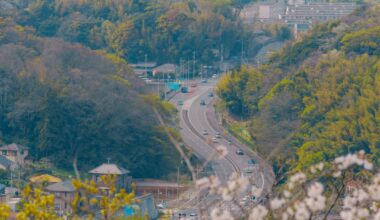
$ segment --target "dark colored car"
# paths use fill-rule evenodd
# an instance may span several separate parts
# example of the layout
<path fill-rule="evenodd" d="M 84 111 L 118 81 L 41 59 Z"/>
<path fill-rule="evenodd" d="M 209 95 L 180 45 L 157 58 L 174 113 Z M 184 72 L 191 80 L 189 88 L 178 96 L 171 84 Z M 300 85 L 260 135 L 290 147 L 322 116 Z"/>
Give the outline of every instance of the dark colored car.
<path fill-rule="evenodd" d="M 214 96 L 213 92 L 211 92 L 207 95 L 210 97 L 213 97 Z"/>
<path fill-rule="evenodd" d="M 257 163 L 252 159 L 249 159 L 251 160 L 248 160 L 248 165 L 253 165 Z"/>
<path fill-rule="evenodd" d="M 188 91 L 187 87 L 182 87 L 181 90 L 182 93 L 187 93 Z"/>
<path fill-rule="evenodd" d="M 236 154 L 239 155 L 244 155 L 244 153 L 241 149 L 237 149 L 239 150 L 236 150 Z"/>
<path fill-rule="evenodd" d="M 204 101 L 203 99 L 200 101 L 200 105 L 206 105 L 205 99 Z"/>

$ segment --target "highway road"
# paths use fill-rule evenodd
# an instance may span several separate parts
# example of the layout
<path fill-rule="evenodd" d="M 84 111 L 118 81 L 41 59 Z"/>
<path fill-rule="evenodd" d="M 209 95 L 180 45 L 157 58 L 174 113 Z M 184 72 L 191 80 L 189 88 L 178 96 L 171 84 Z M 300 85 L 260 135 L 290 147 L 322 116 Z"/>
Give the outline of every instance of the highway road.
<path fill-rule="evenodd" d="M 195 155 L 202 160 L 208 160 L 214 173 L 220 180 L 222 184 L 227 182 L 230 176 L 235 172 L 243 174 L 248 167 L 248 160 L 253 159 L 257 162 L 262 162 L 259 157 L 248 150 L 248 148 L 240 143 L 234 138 L 223 132 L 221 128 L 216 125 L 216 119 L 210 120 L 210 117 L 214 117 L 213 103 L 215 96 L 209 97 L 210 92 L 214 94 L 213 90 L 216 84 L 216 80 L 206 83 L 196 82 L 197 86 L 189 88 L 189 93 L 179 93 L 171 99 L 171 102 L 176 105 L 179 111 L 181 132 L 182 138 L 187 147 L 191 148 Z M 246 174 L 252 179 L 254 185 L 260 188 L 264 188 L 271 185 L 273 180 L 270 169 L 258 169 L 258 165 L 254 165 L 253 173 Z M 219 145 L 224 145 L 228 151 L 228 155 L 220 160 L 216 154 L 215 147 Z M 202 203 L 212 204 L 221 199 L 216 196 L 209 196 L 203 199 Z M 217 133 L 221 133 L 221 137 L 217 139 L 217 144 L 211 141 Z M 235 152 L 239 149 L 244 151 L 244 155 L 239 155 Z M 189 214 L 194 211 L 187 209 L 180 212 Z M 201 101 L 205 101 L 205 105 L 201 105 Z M 204 129 L 208 134 L 203 134 Z M 225 203 L 224 206 L 231 206 Z M 183 101 L 183 105 L 178 104 Z"/>

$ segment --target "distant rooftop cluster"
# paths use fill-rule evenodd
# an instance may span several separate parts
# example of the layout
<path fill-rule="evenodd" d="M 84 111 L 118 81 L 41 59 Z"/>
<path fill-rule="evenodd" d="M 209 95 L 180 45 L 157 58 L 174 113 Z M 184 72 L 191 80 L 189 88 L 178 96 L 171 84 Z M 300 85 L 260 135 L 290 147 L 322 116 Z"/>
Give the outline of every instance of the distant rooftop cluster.
<path fill-rule="evenodd" d="M 335 19 L 339 19 L 352 13 L 358 6 L 356 3 L 335 3 L 321 1 L 307 2 L 304 0 L 290 0 L 286 3 L 285 0 L 274 1 L 270 0 L 265 1 L 261 1 L 249 5 L 244 8 L 241 13 L 241 17 L 246 24 L 258 22 L 265 23 L 283 23 L 294 29 L 295 33 L 303 32 L 309 29 L 313 24 Z"/>

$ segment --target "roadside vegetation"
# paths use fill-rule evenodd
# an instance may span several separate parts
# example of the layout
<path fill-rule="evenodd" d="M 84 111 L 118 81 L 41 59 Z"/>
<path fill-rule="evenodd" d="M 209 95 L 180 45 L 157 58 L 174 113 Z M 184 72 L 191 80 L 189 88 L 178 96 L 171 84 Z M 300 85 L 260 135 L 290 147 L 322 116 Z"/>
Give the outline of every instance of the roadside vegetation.
<path fill-rule="evenodd" d="M 368 154 L 371 162 L 378 166 L 380 156 L 378 135 L 380 126 L 377 115 L 379 114 L 379 82 L 380 71 L 379 67 L 380 59 L 378 51 L 380 47 L 379 37 L 380 7 L 371 5 L 362 8 L 349 17 L 340 21 L 333 21 L 326 24 L 319 25 L 300 39 L 287 45 L 282 51 L 271 56 L 269 62 L 256 68 L 244 66 L 223 77 L 219 84 L 217 92 L 227 110 L 232 117 L 242 116 L 247 124 L 254 143 L 260 153 L 267 156 L 274 166 L 280 178 L 287 172 L 303 171 L 309 169 L 312 164 L 330 160 L 337 156 L 363 150 Z"/>

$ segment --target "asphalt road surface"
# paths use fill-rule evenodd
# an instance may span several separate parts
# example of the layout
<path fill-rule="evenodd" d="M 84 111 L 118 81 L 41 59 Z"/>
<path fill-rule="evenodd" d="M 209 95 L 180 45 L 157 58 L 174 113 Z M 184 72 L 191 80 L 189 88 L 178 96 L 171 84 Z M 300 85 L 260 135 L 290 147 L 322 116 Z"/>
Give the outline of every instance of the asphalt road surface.
<path fill-rule="evenodd" d="M 232 137 L 226 135 L 220 130 L 209 120 L 208 113 L 214 111 L 212 103 L 215 97 L 214 88 L 217 80 L 206 83 L 196 82 L 197 86 L 189 88 L 189 93 L 179 93 L 171 99 L 171 102 L 177 106 L 180 116 L 180 120 L 181 134 L 184 142 L 193 152 L 199 159 L 209 162 L 215 175 L 219 178 L 222 183 L 226 183 L 231 175 L 235 172 L 239 173 L 243 175 L 249 176 L 256 186 L 261 188 L 266 186 L 266 181 L 271 181 L 265 173 L 270 171 L 264 169 L 258 169 L 258 165 L 249 165 L 248 160 L 252 159 L 259 163 L 257 156 L 247 152 L 247 147 L 243 146 Z M 203 206 L 217 203 L 221 199 L 216 196 L 209 195 L 201 200 Z M 215 149 L 218 145 L 223 145 L 227 148 L 228 152 L 227 156 L 221 159 L 218 158 Z M 177 219 L 179 213 L 186 213 L 187 217 L 195 211 L 190 206 L 188 209 L 182 210 L 176 214 Z M 235 152 L 239 149 L 243 151 L 245 155 L 239 155 Z M 232 209 L 230 204 L 224 203 L 222 207 Z M 215 137 L 217 133 L 221 133 L 221 138 Z M 217 139 L 217 144 L 212 141 L 213 137 Z M 254 171 L 247 173 L 246 169 Z M 257 166 L 257 170 L 251 168 Z M 206 130 L 208 134 L 203 134 Z M 210 96 L 212 92 L 214 96 Z"/>

